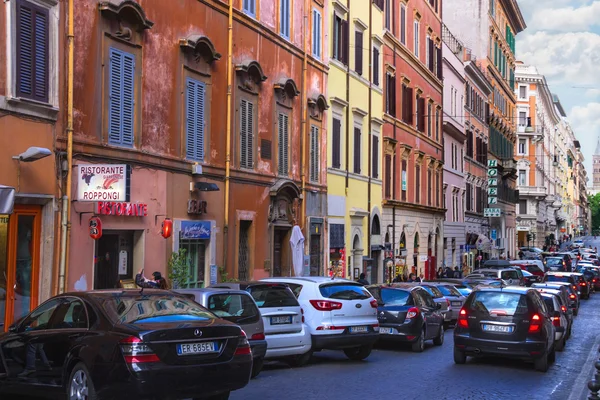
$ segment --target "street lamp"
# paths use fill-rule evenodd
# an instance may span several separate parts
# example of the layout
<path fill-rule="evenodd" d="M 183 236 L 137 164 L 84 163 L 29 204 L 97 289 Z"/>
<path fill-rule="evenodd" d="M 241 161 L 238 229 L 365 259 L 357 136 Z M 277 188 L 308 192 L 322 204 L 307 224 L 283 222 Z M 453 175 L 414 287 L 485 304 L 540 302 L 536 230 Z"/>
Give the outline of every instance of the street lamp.
<path fill-rule="evenodd" d="M 26 151 L 22 153 L 17 156 L 13 156 L 12 159 L 24 162 L 32 162 L 49 156 L 53 153 L 49 149 L 40 147 L 29 147 Z"/>

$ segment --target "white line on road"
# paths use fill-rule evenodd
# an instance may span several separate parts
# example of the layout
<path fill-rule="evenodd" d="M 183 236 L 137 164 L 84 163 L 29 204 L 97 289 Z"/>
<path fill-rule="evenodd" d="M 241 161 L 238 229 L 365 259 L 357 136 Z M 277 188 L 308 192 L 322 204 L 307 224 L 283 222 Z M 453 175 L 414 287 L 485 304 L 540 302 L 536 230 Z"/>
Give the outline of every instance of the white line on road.
<path fill-rule="evenodd" d="M 582 369 L 574 383 L 573 388 L 568 400 L 578 400 L 585 399 L 588 391 L 587 382 L 592 379 L 595 361 L 599 358 L 598 350 L 600 345 L 600 334 L 594 343 L 586 361 Z"/>

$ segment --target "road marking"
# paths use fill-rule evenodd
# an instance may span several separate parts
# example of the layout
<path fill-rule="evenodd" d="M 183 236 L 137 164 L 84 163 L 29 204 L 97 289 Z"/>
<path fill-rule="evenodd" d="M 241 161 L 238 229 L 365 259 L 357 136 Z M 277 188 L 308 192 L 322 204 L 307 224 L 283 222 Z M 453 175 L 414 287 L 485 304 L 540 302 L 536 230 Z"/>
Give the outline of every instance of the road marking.
<path fill-rule="evenodd" d="M 593 377 L 592 371 L 595 369 L 594 365 L 596 360 L 598 359 L 598 352 L 600 344 L 600 334 L 594 343 L 582 370 L 579 374 L 573 385 L 573 389 L 570 396 L 569 396 L 568 400 L 580 400 L 586 398 L 588 389 L 587 384 Z M 582 389 L 577 390 L 578 387 Z"/>

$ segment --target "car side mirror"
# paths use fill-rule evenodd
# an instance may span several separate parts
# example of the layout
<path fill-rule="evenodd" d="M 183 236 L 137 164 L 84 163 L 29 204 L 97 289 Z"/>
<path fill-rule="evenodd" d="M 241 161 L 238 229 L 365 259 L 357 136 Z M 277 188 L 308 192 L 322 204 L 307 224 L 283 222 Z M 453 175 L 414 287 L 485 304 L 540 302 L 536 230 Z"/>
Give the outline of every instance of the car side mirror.
<path fill-rule="evenodd" d="M 440 303 L 436 303 L 436 309 L 439 310 L 443 307 L 442 306 Z"/>
<path fill-rule="evenodd" d="M 8 331 L 8 332 L 15 333 L 17 332 L 18 328 L 17 324 L 13 324 L 9 326 Z"/>

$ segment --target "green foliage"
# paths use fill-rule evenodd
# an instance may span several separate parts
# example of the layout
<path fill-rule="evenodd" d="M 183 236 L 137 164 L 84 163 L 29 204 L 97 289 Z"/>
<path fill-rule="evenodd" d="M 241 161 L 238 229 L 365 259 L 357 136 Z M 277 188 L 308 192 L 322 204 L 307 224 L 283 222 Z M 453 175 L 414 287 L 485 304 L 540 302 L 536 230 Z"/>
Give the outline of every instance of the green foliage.
<path fill-rule="evenodd" d="M 168 263 L 168 276 L 171 281 L 173 288 L 181 288 L 185 287 L 186 283 L 190 281 L 191 277 L 191 268 L 190 261 L 187 255 L 187 250 L 181 247 L 177 252 L 173 252 L 170 259 Z"/>
<path fill-rule="evenodd" d="M 228 274 L 229 275 L 225 267 L 220 267 L 218 268 L 220 277 L 220 282 L 239 282 L 239 280 L 234 278 L 228 278 Z"/>
<path fill-rule="evenodd" d="M 592 217 L 592 231 L 596 232 L 600 230 L 600 193 L 592 196 L 588 197 L 589 202 L 590 210 Z"/>

